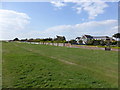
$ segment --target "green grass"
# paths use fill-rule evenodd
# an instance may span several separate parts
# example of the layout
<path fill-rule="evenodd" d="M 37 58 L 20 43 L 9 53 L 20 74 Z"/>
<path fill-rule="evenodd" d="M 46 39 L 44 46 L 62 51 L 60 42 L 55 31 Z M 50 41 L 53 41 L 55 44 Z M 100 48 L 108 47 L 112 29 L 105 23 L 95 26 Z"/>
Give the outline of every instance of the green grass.
<path fill-rule="evenodd" d="M 0 40 L 0 90 L 2 89 L 2 42 Z"/>
<path fill-rule="evenodd" d="M 116 49 L 120 49 L 120 47 L 111 46 L 111 48 Z M 99 47 L 105 48 L 105 46 L 96 46 Z"/>
<path fill-rule="evenodd" d="M 96 45 L 75 45 L 78 46 L 87 46 L 94 47 L 98 47 L 105 48 L 107 46 L 102 46 L 98 45 L 94 46 Z M 110 46 L 111 48 L 116 49 L 120 49 L 120 47 L 114 46 Z"/>
<path fill-rule="evenodd" d="M 3 51 L 2 49 L 3 57 L 3 88 L 117 88 L 118 86 L 118 53 L 113 51 L 93 50 L 78 48 L 59 47 L 55 46 L 45 45 L 37 45 L 21 43 L 17 43 L 9 42 L 11 43 L 4 42 L 3 45 Z"/>

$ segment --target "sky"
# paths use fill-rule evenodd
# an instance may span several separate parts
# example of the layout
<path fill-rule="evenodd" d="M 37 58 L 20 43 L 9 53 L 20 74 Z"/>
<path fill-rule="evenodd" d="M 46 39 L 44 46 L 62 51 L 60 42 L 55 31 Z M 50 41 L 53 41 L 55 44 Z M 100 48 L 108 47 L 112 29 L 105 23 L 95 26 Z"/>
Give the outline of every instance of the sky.
<path fill-rule="evenodd" d="M 16 38 L 16 37 L 20 39 L 31 38 L 45 38 L 50 37 L 55 38 L 57 34 L 58 35 L 64 36 L 68 39 L 66 40 L 75 39 L 76 37 L 80 37 L 85 34 L 89 35 L 98 36 L 105 36 L 103 35 L 111 36 L 116 33 L 118 32 L 118 2 L 103 2 L 99 0 L 99 2 L 79 2 L 75 0 L 75 2 L 54 2 L 56 1 L 48 2 L 1 2 L 0 5 L 1 5 L 0 10 L 0 40 L 8 40 Z"/>

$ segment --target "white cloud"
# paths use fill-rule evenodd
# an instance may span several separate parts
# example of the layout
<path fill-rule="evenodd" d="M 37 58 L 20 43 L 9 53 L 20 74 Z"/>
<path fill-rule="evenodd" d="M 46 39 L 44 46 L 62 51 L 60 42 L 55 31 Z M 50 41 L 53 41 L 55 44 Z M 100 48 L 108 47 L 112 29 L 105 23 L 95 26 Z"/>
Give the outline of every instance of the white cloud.
<path fill-rule="evenodd" d="M 94 3 L 90 2 L 92 3 L 88 2 L 87 3 L 85 2 L 83 3 L 78 4 L 81 6 L 77 6 L 83 8 L 81 9 L 87 12 L 89 16 L 88 18 L 91 19 L 96 19 L 94 18 L 100 14 L 103 14 L 104 13 L 104 9 L 109 6 L 104 2 L 92 2 Z M 79 10 L 78 9 L 78 11 L 79 11 Z"/>
<path fill-rule="evenodd" d="M 25 30 L 26 26 L 26 25 L 30 23 L 30 18 L 27 14 L 14 11 L 10 10 L 0 10 L 0 34 L 2 34 L 2 37 L 0 39 L 12 39 L 16 37 L 21 38 L 38 38 L 55 37 L 57 35 L 63 35 L 67 37 L 67 39 L 70 39 L 75 38 L 84 34 L 97 35 L 110 35 L 110 36 L 118 32 L 118 21 L 116 20 L 112 20 L 96 21 L 91 21 L 78 24 L 72 25 L 63 25 L 51 27 L 47 29 L 42 31 L 32 30 L 31 31 Z"/>
<path fill-rule="evenodd" d="M 100 14 L 103 14 L 105 10 L 106 6 L 107 8 L 108 6 L 104 0 L 95 0 L 97 1 L 93 0 L 61 0 L 64 2 L 58 1 L 54 1 L 53 5 L 54 4 L 57 8 L 58 6 L 58 8 L 66 6 L 66 3 L 69 2 L 75 3 L 75 6 L 73 6 L 74 10 L 75 8 L 78 14 L 82 13 L 82 11 L 84 11 L 88 13 L 88 18 L 91 19 L 96 19 L 94 18 Z"/>
<path fill-rule="evenodd" d="M 0 32 L 1 36 L 0 34 L 1 37 L 0 38 L 3 39 L 7 39 L 12 38 L 17 35 L 17 33 L 21 31 L 22 30 L 24 30 L 26 25 L 31 22 L 29 20 L 30 18 L 27 14 L 18 12 L 11 10 L 6 10 L 0 9 Z"/>
<path fill-rule="evenodd" d="M 52 1 L 51 3 L 56 7 L 60 9 L 62 9 L 60 8 L 66 6 L 66 4 L 62 2 L 58 1 Z"/>
<path fill-rule="evenodd" d="M 104 35 L 111 36 L 116 33 L 118 32 L 118 21 L 116 20 L 106 20 L 102 21 L 92 21 L 79 24 L 71 25 L 62 25 L 49 28 L 47 30 L 39 31 L 32 31 L 26 34 L 29 36 L 35 38 L 43 38 L 50 37 L 54 38 L 56 35 L 62 35 L 66 36 L 67 39 L 74 39 L 79 36 L 86 34 L 95 35 L 99 35 L 97 36 L 102 35 Z"/>

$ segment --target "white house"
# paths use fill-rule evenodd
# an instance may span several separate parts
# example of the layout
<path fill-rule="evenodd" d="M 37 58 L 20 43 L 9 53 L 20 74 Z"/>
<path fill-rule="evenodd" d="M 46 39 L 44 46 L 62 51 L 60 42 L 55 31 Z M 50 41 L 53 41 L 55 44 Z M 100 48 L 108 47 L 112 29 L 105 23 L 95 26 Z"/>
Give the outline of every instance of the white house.
<path fill-rule="evenodd" d="M 91 44 L 92 42 L 92 40 L 103 40 L 104 41 L 109 40 L 113 40 L 113 38 L 106 36 L 96 36 L 86 35 L 81 36 L 83 37 L 78 37 L 76 38 L 78 45 L 79 43 L 79 41 L 82 40 L 82 43 L 85 44 Z"/>
<path fill-rule="evenodd" d="M 74 40 L 76 40 L 79 45 L 79 41 L 81 40 L 81 37 L 78 37 Z"/>
<path fill-rule="evenodd" d="M 81 38 L 81 39 L 84 45 L 85 44 L 91 43 L 91 40 L 93 40 L 93 36 L 89 35 L 83 35 Z"/>

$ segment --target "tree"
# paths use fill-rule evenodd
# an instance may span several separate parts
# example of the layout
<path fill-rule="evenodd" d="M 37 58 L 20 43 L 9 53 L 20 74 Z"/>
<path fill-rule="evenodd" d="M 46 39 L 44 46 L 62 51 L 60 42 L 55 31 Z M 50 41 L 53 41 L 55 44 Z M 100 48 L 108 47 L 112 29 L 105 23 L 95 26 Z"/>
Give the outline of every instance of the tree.
<path fill-rule="evenodd" d="M 27 41 L 27 39 L 22 39 L 19 41 Z"/>
<path fill-rule="evenodd" d="M 26 41 L 30 42 L 34 42 L 34 39 L 32 38 L 31 37 L 30 39 Z"/>
<path fill-rule="evenodd" d="M 20 41 L 18 40 L 20 39 L 17 38 L 13 39 L 13 41 Z"/>
<path fill-rule="evenodd" d="M 117 41 L 118 38 L 117 45 L 118 46 L 120 47 L 120 33 L 117 33 L 112 36 L 115 37 Z"/>
<path fill-rule="evenodd" d="M 43 39 L 43 41 L 52 41 L 54 39 L 50 38 L 47 38 Z"/>
<path fill-rule="evenodd" d="M 115 38 L 116 38 L 117 44 L 116 44 L 119 48 L 120 46 L 120 33 L 117 33 L 112 36 Z M 118 38 L 118 42 L 117 40 Z"/>
<path fill-rule="evenodd" d="M 66 38 L 63 36 L 56 36 L 58 37 L 53 40 L 55 41 L 66 41 Z"/>
<path fill-rule="evenodd" d="M 71 44 L 76 44 L 77 42 L 77 41 L 73 39 L 69 41 Z"/>
<path fill-rule="evenodd" d="M 104 46 L 105 44 L 106 46 L 106 41 L 102 40 L 100 40 L 100 45 Z"/>
<path fill-rule="evenodd" d="M 117 33 L 112 36 L 117 39 L 118 37 L 120 40 L 120 33 Z"/>

